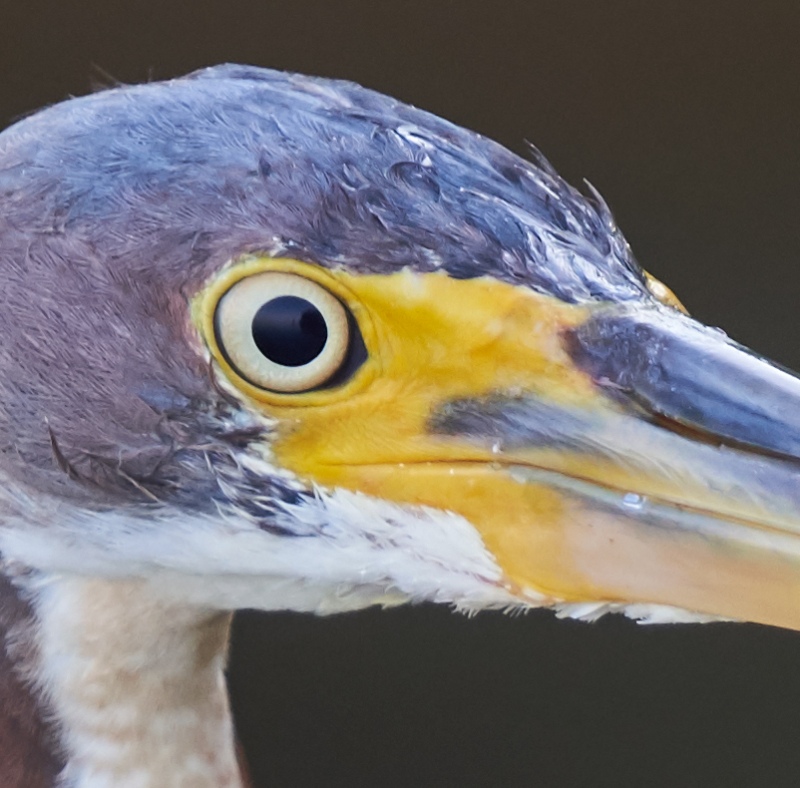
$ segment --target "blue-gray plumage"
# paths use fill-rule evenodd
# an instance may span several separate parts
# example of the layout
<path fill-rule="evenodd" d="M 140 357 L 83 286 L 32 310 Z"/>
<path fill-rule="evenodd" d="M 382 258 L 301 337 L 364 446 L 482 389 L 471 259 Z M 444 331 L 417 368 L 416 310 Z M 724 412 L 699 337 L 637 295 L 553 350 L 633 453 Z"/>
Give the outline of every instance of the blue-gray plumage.
<path fill-rule="evenodd" d="M 332 265 L 344 262 L 361 270 L 384 272 L 409 266 L 421 271 L 442 269 L 456 277 L 491 276 L 514 283 L 520 282 L 568 301 L 639 298 L 646 291 L 640 271 L 602 201 L 589 201 L 569 186 L 537 155 L 538 166 L 521 159 L 488 139 L 352 83 L 313 79 L 261 69 L 227 66 L 208 69 L 177 81 L 112 90 L 53 107 L 4 132 L 0 193 L 13 216 L 21 209 L 27 229 L 51 234 L 63 231 L 126 263 L 129 252 L 176 255 L 173 244 L 200 269 L 217 255 L 276 248 Z M 52 141 L 46 148 L 39 143 L 43 135 Z M 177 273 L 165 263 L 166 277 Z"/>

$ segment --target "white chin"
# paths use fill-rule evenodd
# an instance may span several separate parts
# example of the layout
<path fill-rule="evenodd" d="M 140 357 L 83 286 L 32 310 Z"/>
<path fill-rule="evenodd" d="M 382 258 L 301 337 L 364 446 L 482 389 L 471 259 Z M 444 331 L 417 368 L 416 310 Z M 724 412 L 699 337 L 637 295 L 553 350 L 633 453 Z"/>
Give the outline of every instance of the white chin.
<path fill-rule="evenodd" d="M 336 613 L 365 607 L 425 601 L 447 603 L 464 610 L 534 606 L 545 601 L 532 597 L 524 603 L 510 594 L 502 582 L 502 572 L 473 525 L 458 515 L 430 508 L 400 505 L 340 489 L 316 492 L 298 504 L 286 504 L 279 514 L 283 525 L 297 524 L 300 536 L 279 535 L 260 529 L 252 519 L 232 508 L 214 515 L 188 515 L 170 507 L 150 518 L 124 513 L 92 513 L 61 506 L 47 525 L 11 528 L 0 534 L 0 550 L 6 560 L 39 572 L 42 578 L 55 575 L 146 579 L 164 594 L 178 601 L 223 611 L 246 608 Z"/>

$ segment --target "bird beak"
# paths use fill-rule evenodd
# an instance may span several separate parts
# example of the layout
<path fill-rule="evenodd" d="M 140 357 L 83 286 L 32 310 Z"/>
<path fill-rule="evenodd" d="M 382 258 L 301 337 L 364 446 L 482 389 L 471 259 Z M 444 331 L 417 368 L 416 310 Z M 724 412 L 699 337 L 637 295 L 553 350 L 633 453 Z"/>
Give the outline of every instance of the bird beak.
<path fill-rule="evenodd" d="M 800 629 L 800 379 L 656 299 L 639 303 L 575 305 L 491 279 L 457 280 L 438 274 L 349 275 L 324 273 L 326 285 L 349 307 L 362 329 L 369 359 L 351 382 L 336 388 L 293 398 L 275 397 L 258 403 L 278 424 L 270 445 L 276 462 L 311 483 L 360 491 L 379 498 L 457 512 L 474 526 L 501 569 L 505 588 L 523 602 L 669 606 L 702 614 Z"/>
<path fill-rule="evenodd" d="M 800 379 L 709 328 L 664 307 L 597 307 L 583 323 L 564 333 L 564 342 L 576 366 L 586 372 L 604 403 L 599 409 L 560 405 L 529 396 L 462 401 L 442 410 L 433 421 L 436 429 L 453 436 L 466 436 L 492 448 L 504 471 L 525 490 L 537 516 L 507 528 L 493 525 L 484 535 L 509 575 L 525 588 L 529 582 L 552 598 L 669 605 L 706 614 L 800 629 Z"/>

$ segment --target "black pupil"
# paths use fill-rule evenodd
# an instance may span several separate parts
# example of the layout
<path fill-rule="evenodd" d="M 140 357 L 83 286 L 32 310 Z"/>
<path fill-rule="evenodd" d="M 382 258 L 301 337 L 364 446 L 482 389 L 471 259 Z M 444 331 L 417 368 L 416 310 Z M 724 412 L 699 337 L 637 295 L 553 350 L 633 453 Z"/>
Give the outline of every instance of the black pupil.
<path fill-rule="evenodd" d="M 252 336 L 260 352 L 271 361 L 284 366 L 297 367 L 307 364 L 319 356 L 326 344 L 328 333 L 325 321 L 321 313 L 311 302 L 297 296 L 280 296 L 263 304 L 254 317 L 252 323 Z"/>

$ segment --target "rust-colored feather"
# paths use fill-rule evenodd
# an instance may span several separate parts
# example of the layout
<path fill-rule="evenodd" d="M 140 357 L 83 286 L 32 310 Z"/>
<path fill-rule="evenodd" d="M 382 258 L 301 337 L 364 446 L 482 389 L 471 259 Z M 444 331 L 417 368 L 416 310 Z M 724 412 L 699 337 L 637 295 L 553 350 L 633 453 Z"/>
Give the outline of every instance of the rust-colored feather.
<path fill-rule="evenodd" d="M 4 711 L 0 717 L 0 772 L 3 788 L 51 788 L 62 765 L 50 730 L 44 719 L 40 705 L 32 690 L 19 675 L 17 662 L 33 657 L 22 644 L 16 644 L 12 652 L 9 642 L 9 634 L 16 638 L 20 628 L 33 623 L 32 612 L 9 580 L 0 574 L 0 634 L 3 644 L 0 654 L 0 708 Z"/>

